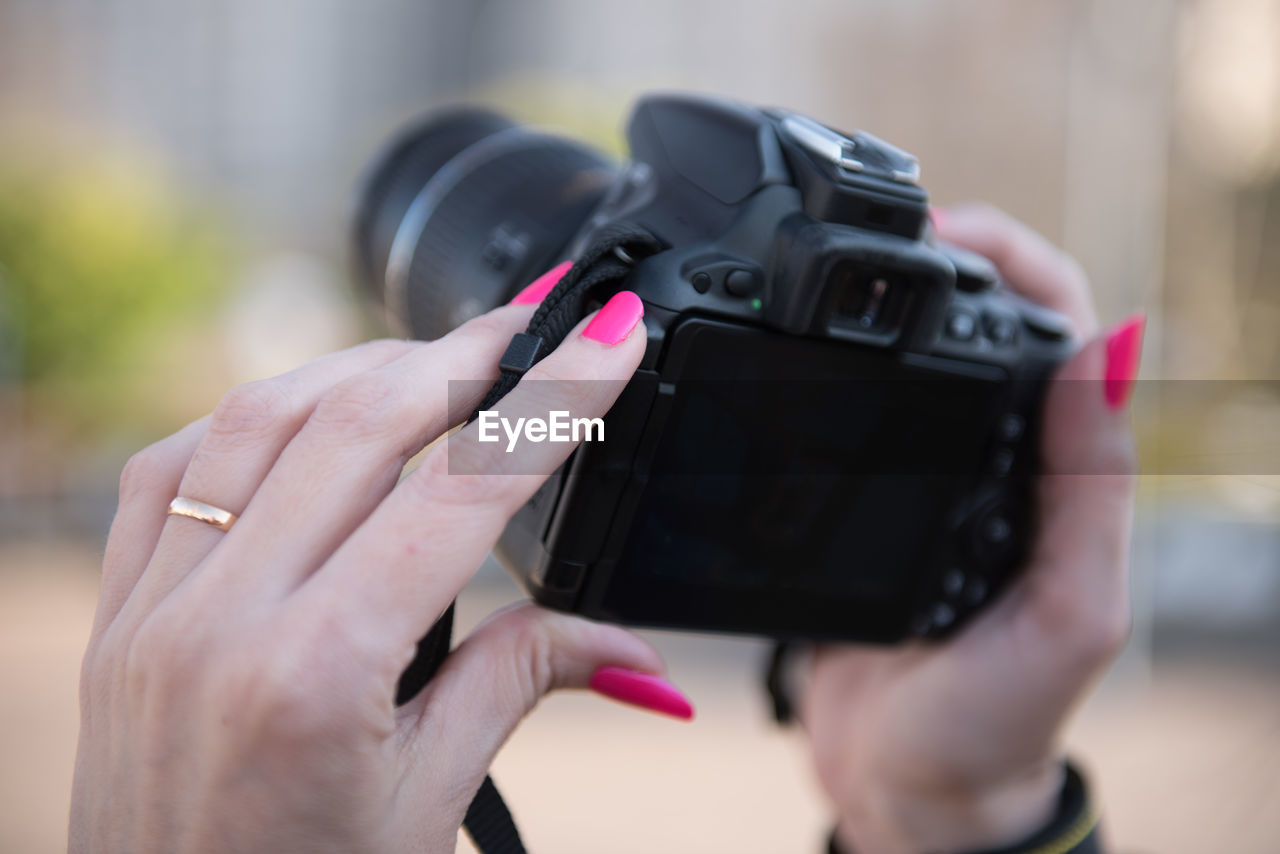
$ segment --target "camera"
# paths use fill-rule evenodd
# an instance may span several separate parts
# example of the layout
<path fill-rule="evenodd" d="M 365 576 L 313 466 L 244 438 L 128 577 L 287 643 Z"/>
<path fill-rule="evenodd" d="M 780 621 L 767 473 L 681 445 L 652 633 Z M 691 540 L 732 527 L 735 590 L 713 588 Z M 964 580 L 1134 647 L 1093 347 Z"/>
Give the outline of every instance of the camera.
<path fill-rule="evenodd" d="M 662 249 L 630 263 L 624 282 L 644 303 L 647 346 L 642 363 L 604 420 L 606 441 L 583 444 L 507 525 L 496 556 L 540 604 L 601 620 L 632 625 L 772 637 L 890 643 L 949 634 L 1001 593 L 1023 562 L 1033 527 L 1040 410 L 1048 377 L 1075 348 L 1066 318 L 1007 291 L 989 261 L 935 239 L 916 158 L 868 133 L 843 133 L 797 113 L 684 94 L 656 94 L 639 100 L 627 124 L 631 160 L 621 164 L 583 144 L 479 110 L 463 109 L 432 115 L 391 142 L 366 175 L 354 222 L 358 274 L 414 336 L 430 339 L 511 298 L 524 284 L 562 259 L 576 259 L 619 222 L 645 229 Z M 619 285 L 591 293 L 588 307 L 601 305 Z"/>

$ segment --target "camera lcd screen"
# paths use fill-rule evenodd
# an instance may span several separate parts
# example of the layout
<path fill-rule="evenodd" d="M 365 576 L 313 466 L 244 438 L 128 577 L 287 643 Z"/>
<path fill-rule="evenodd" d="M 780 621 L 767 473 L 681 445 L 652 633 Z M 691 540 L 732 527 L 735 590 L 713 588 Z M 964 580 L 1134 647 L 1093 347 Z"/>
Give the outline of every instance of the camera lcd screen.
<path fill-rule="evenodd" d="M 732 326 L 685 324 L 680 378 L 669 391 L 669 411 L 651 459 L 640 463 L 648 475 L 610 593 L 623 610 L 641 607 L 642 590 L 666 590 L 703 613 L 721 611 L 728 628 L 769 604 L 759 597 L 767 593 L 775 607 L 840 606 L 895 622 L 900 618 L 883 610 L 905 605 L 932 557 L 944 517 L 980 464 L 988 417 L 1004 387 L 997 369 L 980 378 L 963 365 L 861 345 L 777 335 Z"/>

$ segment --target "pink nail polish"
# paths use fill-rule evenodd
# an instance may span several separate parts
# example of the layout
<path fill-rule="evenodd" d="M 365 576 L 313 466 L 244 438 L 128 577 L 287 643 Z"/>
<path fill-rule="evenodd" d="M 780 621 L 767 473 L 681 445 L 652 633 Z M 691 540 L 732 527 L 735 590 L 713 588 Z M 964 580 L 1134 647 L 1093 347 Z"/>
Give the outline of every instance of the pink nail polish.
<path fill-rule="evenodd" d="M 945 209 L 938 207 L 930 206 L 929 211 L 929 216 L 933 224 L 935 230 L 940 230 L 945 227 L 948 215 Z"/>
<path fill-rule="evenodd" d="M 511 304 L 523 305 L 540 303 L 546 296 L 572 267 L 573 261 L 564 261 L 549 270 L 537 278 L 523 289 L 511 300 Z"/>
<path fill-rule="evenodd" d="M 662 678 L 618 667 L 606 666 L 596 670 L 590 679 L 589 686 L 592 690 L 607 697 L 629 704 L 685 720 L 690 720 L 695 716 L 692 704 L 679 690 Z"/>
<path fill-rule="evenodd" d="M 1113 410 L 1121 410 L 1128 402 L 1139 367 L 1146 316 L 1140 312 L 1123 322 L 1110 333 L 1106 341 L 1106 364 L 1104 384 L 1104 394 L 1107 405 Z"/>
<path fill-rule="evenodd" d="M 643 304 L 635 293 L 628 291 L 621 291 L 609 299 L 581 334 L 585 337 L 611 345 L 616 345 L 625 339 L 643 316 Z"/>

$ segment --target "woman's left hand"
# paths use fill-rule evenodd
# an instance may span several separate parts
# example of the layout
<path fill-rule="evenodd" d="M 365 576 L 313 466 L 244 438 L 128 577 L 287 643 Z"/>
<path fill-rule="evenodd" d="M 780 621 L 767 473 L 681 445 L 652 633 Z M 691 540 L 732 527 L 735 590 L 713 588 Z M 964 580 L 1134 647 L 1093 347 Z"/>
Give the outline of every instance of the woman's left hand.
<path fill-rule="evenodd" d="M 127 465 L 105 558 L 99 609 L 82 670 L 80 738 L 73 793 L 69 850 L 115 852 L 279 851 L 452 852 L 463 815 L 500 745 L 545 692 L 593 683 L 603 691 L 687 717 L 687 703 L 659 678 L 664 663 L 649 645 L 627 631 L 525 606 L 497 614 L 466 639 L 423 693 L 402 708 L 393 704 L 397 681 L 422 636 L 475 572 L 512 515 L 546 478 L 518 472 L 552 472 L 575 446 L 545 441 L 508 455 L 504 443 L 480 444 L 474 423 L 430 450 L 418 470 L 396 486 L 406 460 L 469 414 L 479 399 L 449 399 L 450 377 L 494 377 L 503 348 L 530 320 L 533 304 L 504 306 L 431 343 L 381 340 L 324 358 L 284 376 L 234 389 L 209 417 L 141 452 Z M 502 401 L 502 414 L 514 418 L 564 410 L 579 418 L 603 415 L 636 367 L 646 345 L 638 298 L 624 292 L 579 326 Z M 176 494 L 240 514 L 228 531 L 165 511 Z"/>
<path fill-rule="evenodd" d="M 935 215 L 940 238 L 990 257 L 1012 289 L 1069 316 L 1085 345 L 1057 372 L 1044 405 L 1037 533 L 1027 567 L 999 600 L 946 642 L 909 644 L 891 649 L 827 645 L 817 650 L 800 706 L 818 773 L 839 814 L 839 834 L 847 848 L 860 854 L 894 854 L 995 849 L 1013 845 L 1049 823 L 1063 782 L 1059 738 L 1067 717 L 1124 643 L 1129 628 L 1128 551 L 1134 500 L 1136 463 L 1126 407 L 1141 343 L 1142 319 L 1136 316 L 1100 337 L 1085 274 L 1071 258 L 1005 214 L 985 206 L 963 206 Z"/>

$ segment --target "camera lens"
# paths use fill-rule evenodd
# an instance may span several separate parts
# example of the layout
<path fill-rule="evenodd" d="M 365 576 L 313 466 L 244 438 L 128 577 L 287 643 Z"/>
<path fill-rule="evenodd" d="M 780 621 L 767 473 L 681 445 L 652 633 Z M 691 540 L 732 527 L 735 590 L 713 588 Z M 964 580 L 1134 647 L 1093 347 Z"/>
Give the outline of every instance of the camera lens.
<path fill-rule="evenodd" d="M 522 285 L 552 265 L 616 177 L 616 168 L 605 156 L 575 142 L 516 124 L 492 113 L 467 109 L 433 115 L 398 136 L 372 164 L 357 194 L 353 241 L 357 273 L 391 314 L 417 338 L 435 339 L 463 322 L 509 300 Z"/>

